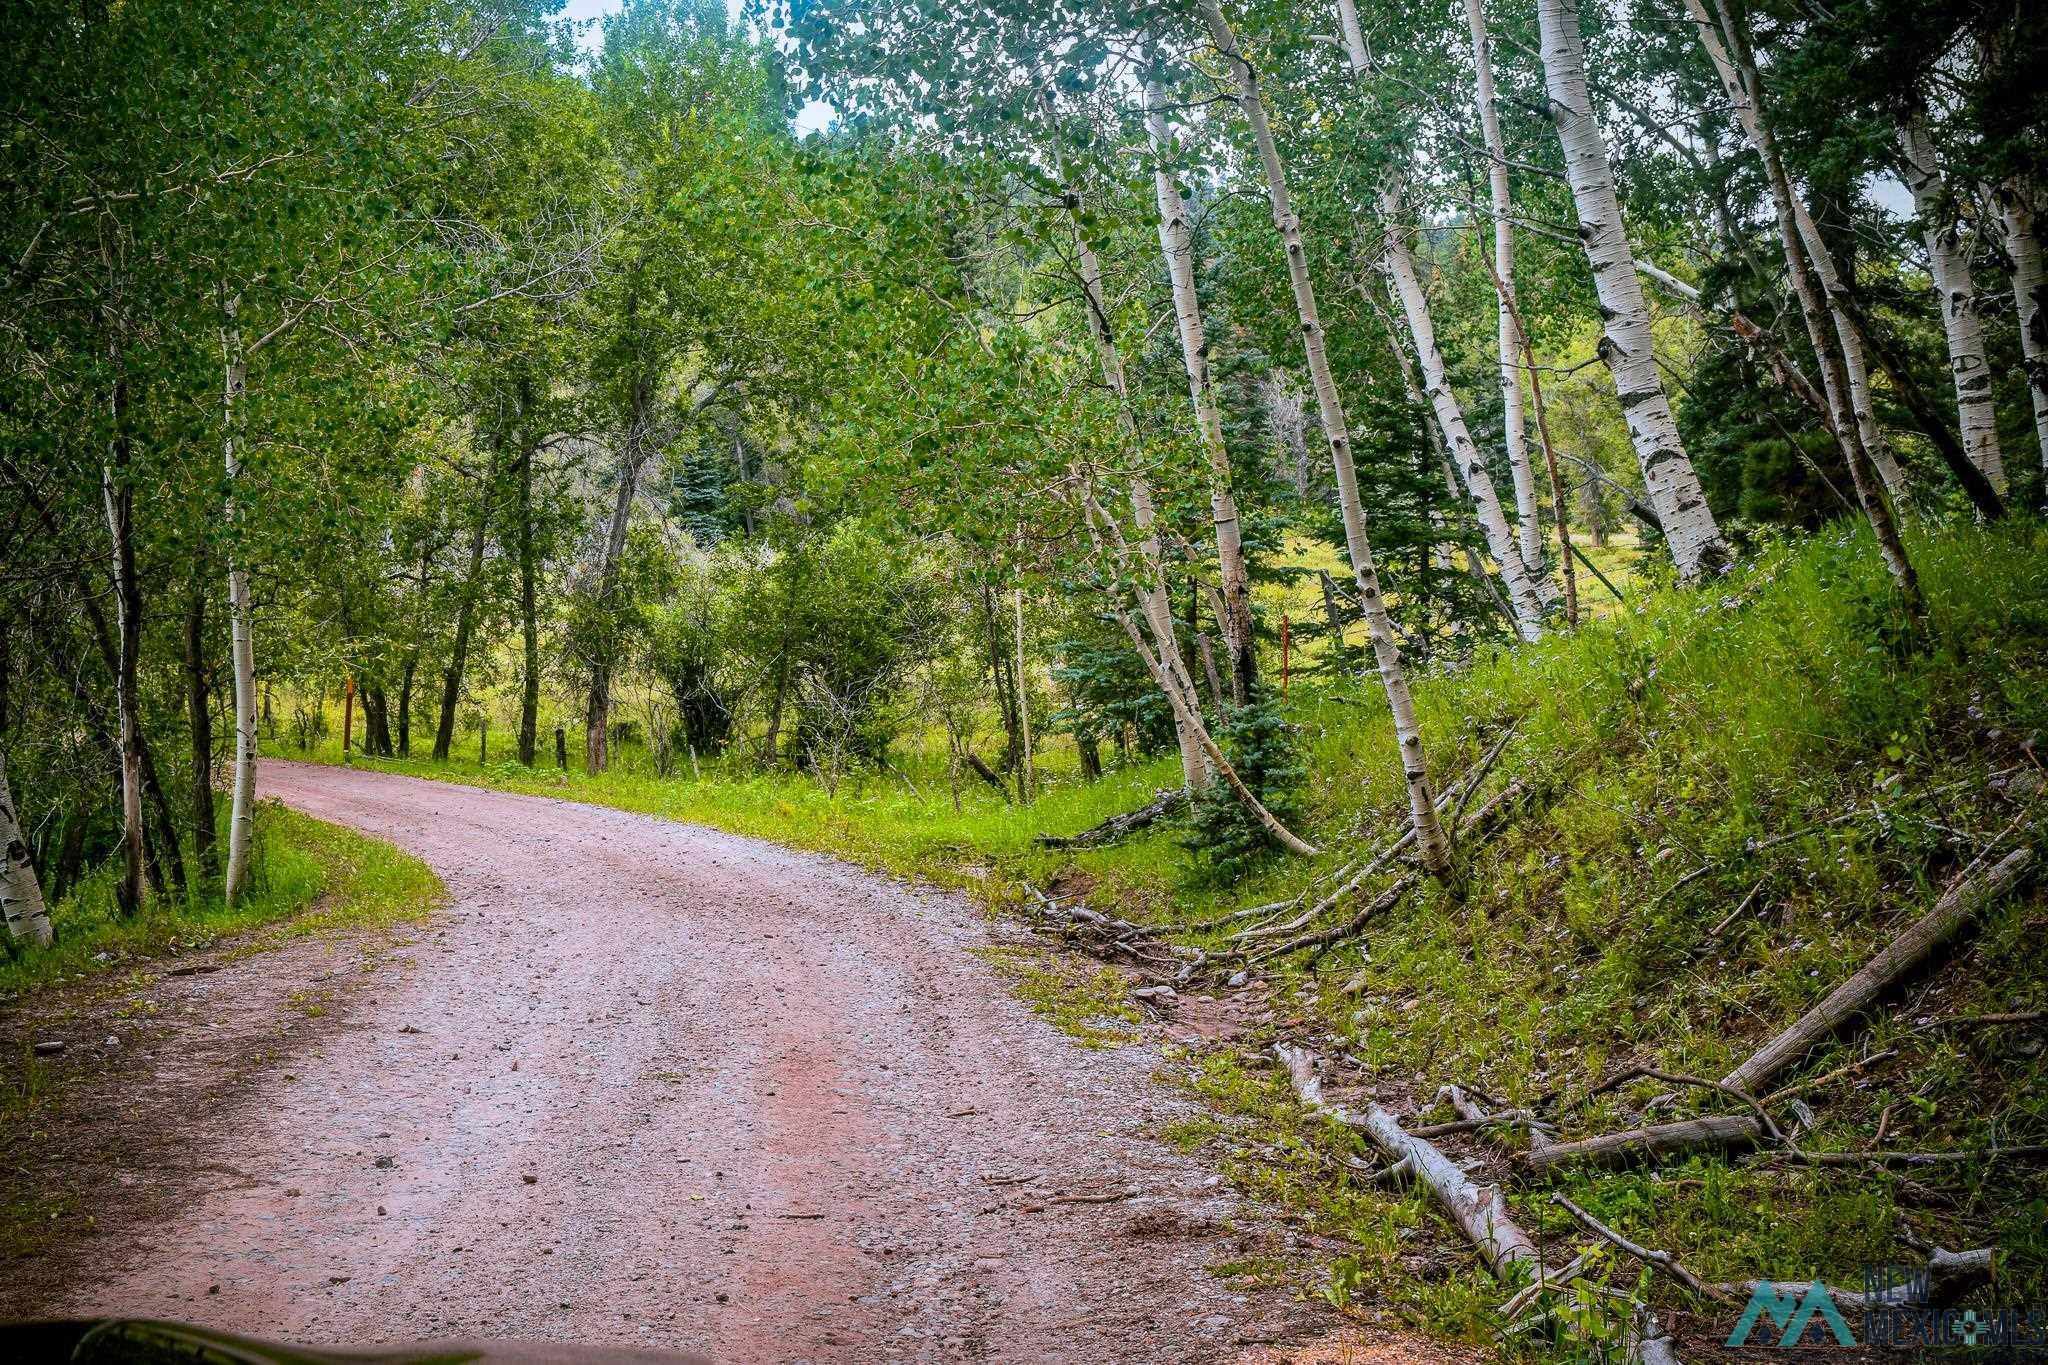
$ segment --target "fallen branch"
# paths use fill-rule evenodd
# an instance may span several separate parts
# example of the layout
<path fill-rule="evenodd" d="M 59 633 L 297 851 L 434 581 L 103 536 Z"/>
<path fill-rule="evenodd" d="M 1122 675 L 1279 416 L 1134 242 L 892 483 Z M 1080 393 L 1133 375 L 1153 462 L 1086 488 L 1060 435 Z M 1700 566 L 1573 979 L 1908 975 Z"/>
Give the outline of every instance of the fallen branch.
<path fill-rule="evenodd" d="M 1153 801 L 1139 809 L 1115 815 L 1073 836 L 1038 835 L 1036 841 L 1040 846 L 1051 849 L 1098 847 L 1111 844 L 1177 811 L 1188 802 L 1188 791 L 1184 788 L 1158 790 Z"/>
<path fill-rule="evenodd" d="M 969 767 L 985 782 L 1002 796 L 1006 804 L 1011 802 L 1011 794 L 1003 780 L 988 764 L 970 750 L 963 750 L 963 755 Z"/>
<path fill-rule="evenodd" d="M 1396 1116 L 1368 1098 L 1361 1113 L 1323 1099 L 1314 1056 L 1306 1050 L 1281 1043 L 1274 1050 L 1302 1103 L 1329 1121 L 1364 1133 L 1391 1161 L 1406 1164 L 1489 1265 L 1498 1271 L 1524 1263 L 1541 1263 L 1535 1242 L 1513 1221 L 1499 1185 L 1477 1186 L 1438 1147 L 1403 1130 Z"/>
<path fill-rule="evenodd" d="M 1826 998 L 1723 1078 L 1723 1084 L 1750 1094 L 1805 1055 L 1971 923 L 1981 911 L 2018 881 L 2033 859 L 2032 849 L 2021 847 L 1981 874 L 1968 876 L 1969 869 L 1929 911 Z"/>
<path fill-rule="evenodd" d="M 1588 1230 L 1639 1261 L 1661 1270 L 1686 1288 L 1711 1298 L 1726 1300 L 1727 1296 L 1716 1286 L 1709 1286 L 1690 1271 L 1669 1252 L 1644 1247 L 1630 1240 L 1595 1218 L 1561 1192 L 1551 1194 L 1552 1203 L 1563 1209 Z"/>
<path fill-rule="evenodd" d="M 2034 1144 L 1969 1150 L 1952 1149 L 1937 1151 L 1902 1152 L 1785 1152 L 1768 1154 L 1762 1160 L 1824 1166 L 1883 1166 L 1957 1163 L 1980 1160 L 1991 1161 L 2002 1159 L 2035 1160 L 2048 1158 L 2048 1144 Z"/>
<path fill-rule="evenodd" d="M 1524 1158 L 1533 1169 L 1541 1170 L 1576 1161 L 1605 1165 L 1620 1164 L 1634 1158 L 1686 1150 L 1702 1146 L 1724 1146 L 1755 1141 L 1764 1131 L 1757 1119 L 1747 1115 L 1723 1115 L 1703 1117 L 1570 1141 L 1550 1143 L 1530 1150 Z"/>

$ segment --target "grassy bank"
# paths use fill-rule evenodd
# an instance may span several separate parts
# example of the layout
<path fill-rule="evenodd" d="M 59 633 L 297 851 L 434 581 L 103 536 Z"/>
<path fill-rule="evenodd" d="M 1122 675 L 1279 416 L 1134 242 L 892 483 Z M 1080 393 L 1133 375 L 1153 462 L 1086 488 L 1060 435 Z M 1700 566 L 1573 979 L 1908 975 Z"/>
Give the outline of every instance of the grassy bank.
<path fill-rule="evenodd" d="M 123 917 L 117 910 L 110 864 L 50 910 L 56 941 L 46 949 L 20 949 L 0 962 L 0 999 L 16 997 L 49 985 L 133 966 L 138 961 L 206 947 L 227 939 L 246 936 L 244 951 L 257 951 L 287 937 L 422 918 L 438 902 L 444 888 L 425 864 L 387 844 L 267 802 L 257 808 L 249 891 L 233 908 L 225 906 L 215 890 L 182 901 L 152 897 L 138 915 Z"/>
<path fill-rule="evenodd" d="M 1258 1049 L 1278 1036 L 1305 1040 L 1386 1102 L 1438 1120 L 1437 1087 L 1457 1083 L 1545 1113 L 1568 1138 L 1642 1123 L 1655 1083 L 1590 1093 L 1625 1063 L 1716 1077 L 1857 969 L 1980 852 L 2034 841 L 2047 806 L 2034 741 L 2048 723 L 2048 536 L 2035 526 L 1926 535 L 1912 545 L 1931 606 L 1924 627 L 1899 618 L 1868 540 L 1845 531 L 1766 549 L 1718 586 L 1651 596 L 1579 632 L 1422 680 L 1416 691 L 1436 773 L 1462 772 L 1510 722 L 1516 729 L 1487 790 L 1520 779 L 1536 794 L 1504 830 L 1461 851 L 1471 890 L 1461 902 L 1427 886 L 1319 960 L 1275 960 L 1258 968 L 1275 995 L 1271 1019 L 1233 1046 L 1177 1057 L 1174 1066 L 1217 1105 L 1218 1117 L 1171 1134 L 1188 1145 L 1215 1144 L 1242 1185 L 1301 1208 L 1320 1234 L 1352 1244 L 1326 1289 L 1334 1301 L 1419 1316 L 1444 1333 L 1491 1341 L 1505 1289 L 1484 1275 L 1422 1198 L 1366 1183 L 1335 1158 L 1364 1149 L 1302 1116 Z M 1638 1242 L 1672 1251 L 1707 1280 L 1812 1277 L 1860 1288 L 1864 1266 L 1912 1263 L 1911 1243 L 2000 1247 L 2002 1303 L 2048 1300 L 2043 1167 L 1981 1154 L 2048 1140 L 2048 1074 L 2039 1026 L 1955 1027 L 1954 1018 L 2048 1006 L 2044 900 L 2031 887 L 2003 904 L 1877 1018 L 1823 1046 L 1778 1082 L 1809 1087 L 1771 1107 L 1805 1152 L 1978 1152 L 1942 1165 L 1820 1167 L 1738 1153 L 1697 1153 L 1656 1165 L 1528 1179 L 1494 1143 L 1461 1134 L 1444 1145 L 1508 1183 L 1517 1217 L 1555 1246 L 1589 1243 L 1546 1198 L 1561 1191 Z M 502 765 L 397 763 L 399 769 L 700 821 L 1012 898 L 1020 881 L 1090 887 L 1090 900 L 1214 952 L 1222 934 L 1191 929 L 1222 910 L 1291 895 L 1401 828 L 1404 807 L 1392 735 L 1374 683 L 1291 698 L 1311 773 L 1305 833 L 1329 852 L 1315 860 L 1275 861 L 1250 882 L 1218 887 L 1166 829 L 1111 849 L 1063 855 L 1034 847 L 1037 831 L 1072 832 L 1141 802 L 1176 771 L 1167 761 L 1131 766 L 1093 784 L 1061 777 L 1026 811 L 969 786 L 956 809 L 943 771 L 929 762 L 828 792 L 804 777 L 717 770 L 661 780 L 633 767 L 595 778 Z M 1611 1257 L 1593 1279 L 1650 1297 L 1687 1341 L 1720 1342 L 1736 1313 Z M 1683 1088 L 1656 1120 L 1730 1110 L 1724 1097 Z M 1559 1310 L 1612 1328 L 1609 1301 L 1585 1292 Z M 1535 1355 L 1560 1350 L 1541 1332 L 1520 1338 Z"/>

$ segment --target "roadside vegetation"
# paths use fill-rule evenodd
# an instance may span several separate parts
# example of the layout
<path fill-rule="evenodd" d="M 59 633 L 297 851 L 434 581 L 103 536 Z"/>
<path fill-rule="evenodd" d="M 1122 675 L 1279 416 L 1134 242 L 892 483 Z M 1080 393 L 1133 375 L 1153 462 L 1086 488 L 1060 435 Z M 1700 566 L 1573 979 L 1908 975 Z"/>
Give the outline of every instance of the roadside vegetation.
<path fill-rule="evenodd" d="M 149 963 L 233 941 L 232 953 L 259 952 L 290 937 L 387 926 L 425 918 L 440 900 L 444 888 L 425 864 L 386 843 L 267 802 L 258 808 L 249 894 L 230 907 L 216 894 L 202 893 L 181 904 L 155 900 L 138 916 L 118 913 L 112 877 L 103 869 L 50 908 L 55 941 L 49 946 L 7 945 L 0 966 L 0 1003 L 55 985 L 144 968 Z"/>
<path fill-rule="evenodd" d="M 1505 826 L 1464 846 L 1470 886 L 1462 902 L 1428 887 L 1328 949 L 1224 965 L 1185 991 L 1233 994 L 1221 978 L 1244 969 L 1270 997 L 1271 1018 L 1221 1047 L 1174 1050 L 1173 1072 L 1217 1107 L 1218 1120 L 1169 1135 L 1217 1149 L 1246 1190 L 1302 1208 L 1320 1233 L 1358 1245 L 1331 1266 L 1326 1291 L 1347 1306 L 1407 1309 L 1440 1331 L 1491 1341 L 1511 1285 L 1474 1271 L 1424 1195 L 1390 1188 L 1341 1164 L 1370 1150 L 1302 1111 L 1266 1050 L 1275 1040 L 1308 1041 L 1418 1123 L 1458 1120 L 1435 1096 L 1448 1084 L 1542 1115 L 1566 1137 L 1629 1129 L 1669 1086 L 1654 1079 L 1591 1093 L 1629 1066 L 1718 1077 L 1856 970 L 1976 860 L 2014 849 L 2048 806 L 2039 746 L 2048 718 L 2048 541 L 2037 527 L 1948 531 L 1913 542 L 1932 606 L 1924 627 L 1906 628 L 1891 609 L 1870 542 L 1850 527 L 1769 547 L 1709 596 L 1672 589 L 1535 649 L 1504 650 L 1418 681 L 1417 702 L 1451 779 L 1512 730 L 1476 803 L 1518 781 L 1532 796 Z M 1811 1166 L 1769 1150 L 1698 1151 L 1659 1165 L 1517 1174 L 1513 1128 L 1440 1140 L 1513 1184 L 1516 1214 L 1560 1248 L 1594 1241 L 1545 1199 L 1555 1190 L 1637 1242 L 1672 1252 L 1708 1282 L 1812 1278 L 1860 1289 L 1863 1266 L 1924 1261 L 1913 1244 L 2001 1248 L 2000 1301 L 2025 1302 L 2046 1288 L 2040 1158 L 1995 1155 L 2048 1141 L 2041 1012 L 2048 1003 L 2048 963 L 2035 951 L 2048 909 L 2032 891 L 1996 905 L 1956 951 L 1784 1075 L 1771 1111 L 1803 1153 L 1971 1153 L 1961 1162 Z M 953 805 L 942 735 L 904 746 L 901 776 L 876 771 L 831 790 L 818 778 L 716 763 L 659 777 L 645 749 L 623 746 L 607 773 L 350 756 L 358 764 L 691 820 L 969 889 L 992 907 L 1039 920 L 1042 893 L 1144 926 L 1171 947 L 1224 954 L 1237 931 L 1288 918 L 1334 888 L 1333 873 L 1406 819 L 1386 717 L 1343 686 L 1315 685 L 1285 707 L 1319 778 L 1305 791 L 1305 833 L 1340 850 L 1313 860 L 1265 860 L 1250 877 L 1221 882 L 1173 823 L 1104 848 L 1046 849 L 1038 834 L 1073 835 L 1143 803 L 1175 777 L 1171 758 L 1126 764 L 1093 781 L 1053 759 L 1036 802 L 1021 807 L 968 776 Z M 1120 1035 L 1116 1011 L 1086 970 L 1062 987 L 1041 967 L 1027 995 L 1093 1042 Z M 1736 1309 L 1657 1286 L 1671 1325 L 1731 1323 Z M 1646 1121 L 1742 1111 L 1723 1095 L 1684 1091 Z M 1623 1331 L 1603 1298 L 1559 1295 L 1598 1332 Z M 1394 878 L 1390 872 L 1347 898 L 1315 927 L 1343 922 Z M 1634 1289 L 1639 1267 L 1611 1254 L 1594 1281 Z M 1079 938 L 1141 980 L 1175 974 Z M 339 762 L 338 710 L 325 743 L 280 756 Z M 1273 913 L 1218 925 L 1224 915 L 1267 902 Z"/>

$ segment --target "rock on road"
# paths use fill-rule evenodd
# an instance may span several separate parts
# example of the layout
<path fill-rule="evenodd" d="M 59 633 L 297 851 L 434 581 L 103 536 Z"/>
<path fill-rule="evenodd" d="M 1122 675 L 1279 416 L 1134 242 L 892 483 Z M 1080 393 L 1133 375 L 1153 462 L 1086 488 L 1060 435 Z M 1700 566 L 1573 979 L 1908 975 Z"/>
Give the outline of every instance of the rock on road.
<path fill-rule="evenodd" d="M 722 1361 L 949 1360 L 1132 1362 L 1226 1359 L 1307 1325 L 1287 1294 L 1241 1294 L 1209 1272 L 1255 1219 L 1205 1167 L 1157 1140 L 1187 1103 L 1151 1076 L 1159 1060 L 1148 1046 L 1086 1051 L 1028 1012 L 980 955 L 992 927 L 964 901 L 755 840 L 587 805 L 480 790 L 384 773 L 265 761 L 260 788 L 309 814 L 389 840 L 426 860 L 449 886 L 450 906 L 294 1041 L 258 1057 L 140 1180 L 166 1199 L 133 1226 L 66 1251 L 60 1289 L 26 1311 L 175 1317 L 267 1335 L 331 1343 L 469 1336 L 698 1350 Z M 189 981 L 231 996 L 236 972 L 300 971 L 279 951 Z"/>

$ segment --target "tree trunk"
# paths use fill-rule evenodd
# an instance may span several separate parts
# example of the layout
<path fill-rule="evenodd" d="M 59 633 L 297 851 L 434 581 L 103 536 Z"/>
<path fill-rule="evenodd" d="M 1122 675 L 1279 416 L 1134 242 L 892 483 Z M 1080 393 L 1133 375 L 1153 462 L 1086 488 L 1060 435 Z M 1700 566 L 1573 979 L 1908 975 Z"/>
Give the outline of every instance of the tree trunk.
<path fill-rule="evenodd" d="M 538 709 L 540 678 L 539 629 L 537 615 L 537 553 L 534 534 L 533 480 L 534 476 L 535 433 L 532 429 L 532 397 L 528 381 L 522 376 L 520 383 L 518 530 L 517 536 L 520 573 L 520 606 L 523 632 L 524 666 L 518 739 L 518 762 L 529 768 L 535 765 L 538 730 Z"/>
<path fill-rule="evenodd" d="M 502 444 L 501 438 L 493 434 L 492 453 L 482 485 L 478 492 L 478 506 L 473 520 L 465 580 L 458 608 L 456 627 L 444 680 L 433 757 L 436 762 L 446 762 L 450 755 L 478 597 L 480 593 L 483 561 L 490 520 L 490 506 L 497 475 L 497 457 Z"/>
<path fill-rule="evenodd" d="M 1231 663 L 1233 703 L 1243 706 L 1249 699 L 1258 674 L 1248 571 L 1242 545 L 1240 519 L 1232 487 L 1231 468 L 1207 357 L 1207 343 L 1196 283 L 1193 238 L 1186 208 L 1170 165 L 1171 141 L 1165 114 L 1163 92 L 1154 80 L 1144 84 L 1147 126 L 1152 147 L 1155 194 L 1159 217 L 1158 234 L 1168 271 L 1181 350 L 1200 441 L 1206 458 L 1224 612 L 1220 621 Z"/>
<path fill-rule="evenodd" d="M 1385 222 L 1386 269 L 1400 301 L 1422 374 L 1424 389 L 1483 532 L 1509 599 L 1518 634 L 1527 642 L 1542 635 L 1543 603 L 1526 565 L 1541 562 L 1540 547 L 1528 558 L 1511 530 L 1483 458 L 1471 436 L 1457 398 L 1451 388 L 1430 314 L 1401 225 L 1405 212 L 1397 177 L 1382 189 L 1381 206 Z M 1526 523 L 1533 530 L 1540 525 L 1531 510 Z"/>
<path fill-rule="evenodd" d="M 222 334 L 225 363 L 223 398 L 223 449 L 227 491 L 224 520 L 229 530 L 228 578 L 235 727 L 235 756 L 231 789 L 227 863 L 223 887 L 224 901 L 232 907 L 247 884 L 252 846 L 257 751 L 258 745 L 253 640 L 253 609 L 244 548 L 238 541 L 242 522 L 237 487 L 241 466 L 239 411 L 246 385 L 246 369 L 234 300 L 228 300 Z"/>
<path fill-rule="evenodd" d="M 1967 457 L 2003 497 L 2008 487 L 1997 431 L 1994 398 L 1977 297 L 1968 259 L 1953 213 L 1944 206 L 1947 197 L 1923 110 L 1916 108 L 1900 123 L 1899 132 L 1904 159 L 1904 178 L 1912 194 L 1929 254 L 1931 276 L 1941 303 L 1941 313 L 1957 404 L 1958 427 Z"/>
<path fill-rule="evenodd" d="M 1032 802 L 1035 785 L 1034 759 L 1030 726 L 1025 644 L 1025 628 L 1022 591 L 1019 586 L 1013 590 L 1013 607 L 1015 631 L 1015 670 L 1013 676 L 1021 744 L 1021 762 L 1019 773 L 1020 805 Z"/>
<path fill-rule="evenodd" d="M 1474 57 L 1476 102 L 1488 159 L 1489 185 L 1493 216 L 1493 266 L 1497 290 L 1497 338 L 1506 448 L 1512 473 L 1522 555 L 1531 578 L 1541 575 L 1542 541 L 1535 476 L 1524 424 L 1520 358 L 1512 320 L 1515 284 L 1511 186 L 1491 64 L 1490 38 L 1482 0 L 1464 0 Z M 1353 10 L 1353 0 L 1339 0 L 1345 10 Z M 1569 574 L 1569 555 L 1563 557 Z"/>
<path fill-rule="evenodd" d="M 363 751 L 366 755 L 387 758 L 393 756 L 394 750 L 390 733 L 388 696 L 381 684 L 366 684 L 362 691 L 365 728 Z"/>
<path fill-rule="evenodd" d="M 1550 110 L 1563 147 L 1566 171 L 1580 223 L 1580 232 L 1605 321 L 1604 359 L 1609 367 L 1650 500 L 1658 514 L 1682 581 L 1692 582 L 1717 572 L 1728 562 L 1728 551 L 1679 436 L 1655 357 L 1648 309 L 1627 237 L 1606 144 L 1591 110 L 1576 0 L 1536 0 Z"/>
<path fill-rule="evenodd" d="M 1118 399 L 1118 420 L 1137 469 L 1143 469 L 1143 443 L 1133 412 L 1121 355 L 1109 322 L 1098 257 L 1080 225 L 1078 196 L 1068 191 L 1068 217 L 1078 259 L 1086 311 L 1105 382 Z M 1174 671 L 1180 660 L 1163 576 L 1150 485 L 1142 473 L 1133 474 L 1130 498 L 1143 553 L 1136 590 L 1141 612 L 1161 660 L 1170 660 L 1168 686 L 1183 686 L 1183 681 Z M 1185 727 L 1180 709 L 1170 707 L 1183 768 L 1183 787 L 1191 790 L 1212 780 L 1199 742 Z M 1048 97 L 1043 102 L 1049 121 L 1053 113 Z M 1055 164 L 1064 180 L 1064 170 L 1056 151 Z M 1192 685 L 1186 693 L 1192 699 Z"/>
<path fill-rule="evenodd" d="M 418 650 L 416 646 L 408 650 L 402 665 L 398 710 L 397 751 L 400 757 L 410 757 L 410 714 L 418 663 Z"/>
<path fill-rule="evenodd" d="M 2048 277 L 2044 277 L 2042 251 L 2035 227 L 2035 214 L 2024 184 L 2010 180 L 1997 194 L 2006 247 L 2013 264 L 2011 277 L 2023 357 L 2041 458 L 2044 487 L 2043 501 L 2048 503 Z"/>
<path fill-rule="evenodd" d="M 613 608 L 637 484 L 646 455 L 641 446 L 641 398 L 635 397 L 634 429 L 629 433 L 614 505 L 607 527 L 603 559 L 599 574 L 598 599 L 600 613 L 608 613 Z M 609 767 L 608 732 L 613 665 L 608 642 L 600 645 L 600 657 L 594 661 L 586 717 L 586 771 L 594 775 Z"/>
<path fill-rule="evenodd" d="M 1861 329 L 1845 309 L 1846 295 L 1839 267 L 1802 199 L 1794 191 L 1790 196 L 1790 224 L 1781 223 L 1780 235 L 1787 250 L 1804 250 L 1826 299 L 1840 350 L 1843 397 L 1864 450 L 1894 498 L 1907 492 L 1906 480 L 1877 426 L 1870 396 L 1867 359 Z M 1790 184 L 1762 116 L 1759 83 L 1753 63 L 1745 59 L 1739 72 L 1717 21 L 1706 8 L 1706 0 L 1684 0 L 1688 12 L 1750 144 L 1765 163 L 1767 175 L 1784 178 Z M 1727 37 L 1741 56 L 1746 46 L 1737 40 L 1742 29 L 1728 13 Z"/>
<path fill-rule="evenodd" d="M 192 768 L 190 788 L 192 845 L 200 879 L 210 885 L 220 876 L 212 779 L 213 743 L 209 689 L 204 650 L 206 601 L 203 578 L 196 576 L 189 588 L 184 624 L 183 649 Z"/>
<path fill-rule="evenodd" d="M 140 751 L 140 725 L 137 672 L 140 641 L 140 594 L 136 576 L 132 539 L 133 491 L 130 482 L 131 447 L 126 429 L 126 382 L 117 345 L 110 348 L 115 369 L 110 402 L 113 434 L 108 462 L 102 466 L 102 495 L 110 542 L 117 630 L 114 675 L 119 738 L 119 764 L 125 865 L 116 893 L 121 914 L 132 915 L 141 908 L 145 858 Z"/>
<path fill-rule="evenodd" d="M 38 879 L 23 835 L 7 775 L 5 750 L 0 748 L 0 860 L 0 916 L 12 941 L 46 947 L 52 940 L 52 929 Z"/>
<path fill-rule="evenodd" d="M 1450 848 L 1437 814 L 1420 729 L 1392 621 L 1382 595 L 1353 463 L 1344 408 L 1330 368 L 1299 220 L 1293 212 L 1283 164 L 1272 134 L 1255 71 L 1249 64 L 1215 0 L 1198 0 L 1200 12 L 1230 71 L 1241 108 L 1252 131 L 1267 187 L 1273 219 L 1282 239 L 1307 362 L 1333 464 L 1348 550 L 1399 746 L 1422 867 L 1448 884 L 1454 879 Z"/>

